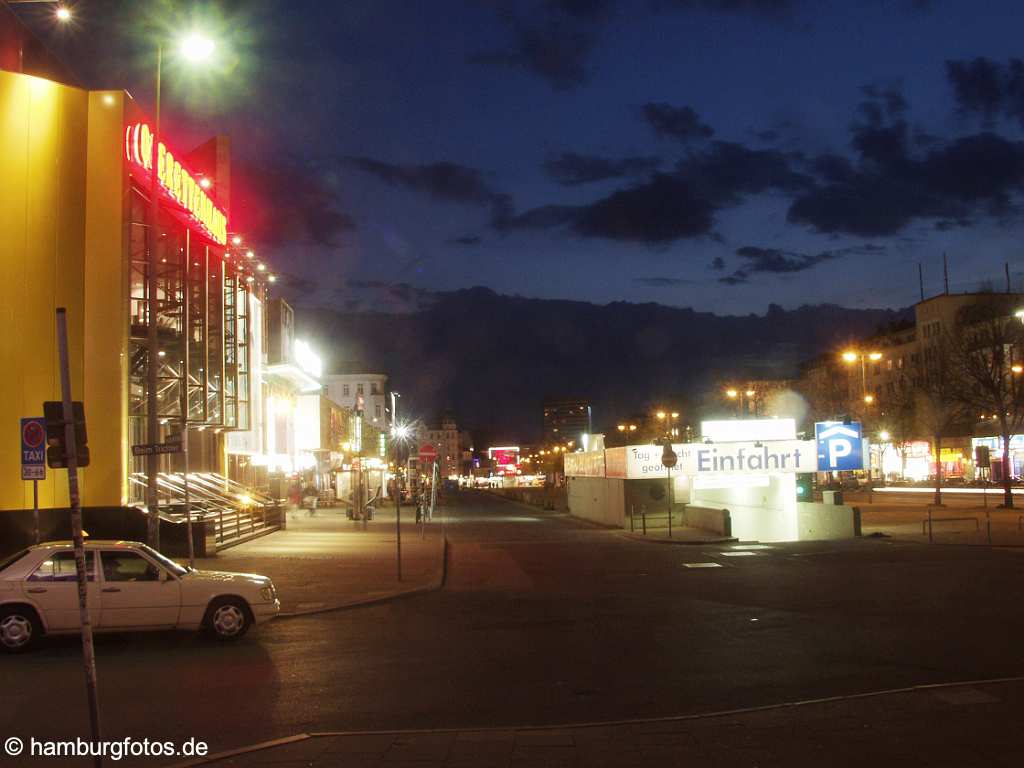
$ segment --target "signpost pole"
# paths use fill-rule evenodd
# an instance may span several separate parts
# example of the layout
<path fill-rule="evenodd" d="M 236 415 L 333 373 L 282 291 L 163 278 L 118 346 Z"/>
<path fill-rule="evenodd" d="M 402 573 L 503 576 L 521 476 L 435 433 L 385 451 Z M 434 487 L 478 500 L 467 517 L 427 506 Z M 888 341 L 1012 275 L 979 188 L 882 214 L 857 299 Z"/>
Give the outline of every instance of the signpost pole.
<path fill-rule="evenodd" d="M 669 510 L 668 519 L 668 532 L 669 538 L 673 538 L 672 523 L 673 525 L 673 487 L 671 475 L 671 466 L 666 466 L 668 481 L 668 506 Z"/>
<path fill-rule="evenodd" d="M 92 740 L 97 746 L 100 739 L 100 729 L 98 705 L 96 664 L 90 615 L 88 607 L 87 576 L 77 470 L 78 458 L 71 390 L 68 350 L 66 312 L 63 307 L 57 309 L 57 325 L 64 424 L 72 534 L 78 585 L 78 598 L 83 656 Z M 93 764 L 98 767 L 102 766 L 102 755 L 96 754 Z"/>
<path fill-rule="evenodd" d="M 400 501 L 401 496 L 400 492 L 396 494 L 396 557 L 397 579 L 400 583 L 402 580 L 401 541 L 401 524 L 400 520 L 401 516 Z"/>
<path fill-rule="evenodd" d="M 33 487 L 34 539 L 37 546 L 40 542 L 40 529 L 39 512 L 38 489 L 38 480 L 33 480 Z"/>

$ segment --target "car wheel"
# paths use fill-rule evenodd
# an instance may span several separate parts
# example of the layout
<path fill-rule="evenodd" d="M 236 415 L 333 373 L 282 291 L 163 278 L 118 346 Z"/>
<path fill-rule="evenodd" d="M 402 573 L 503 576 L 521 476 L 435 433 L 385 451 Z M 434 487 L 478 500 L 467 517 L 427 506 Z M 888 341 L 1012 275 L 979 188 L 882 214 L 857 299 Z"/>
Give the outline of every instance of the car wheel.
<path fill-rule="evenodd" d="M 12 653 L 24 652 L 34 646 L 43 634 L 43 627 L 37 615 L 33 609 L 20 606 L 0 608 L 0 646 L 5 652 Z"/>
<path fill-rule="evenodd" d="M 211 603 L 207 611 L 206 628 L 211 635 L 217 639 L 225 641 L 239 639 L 246 633 L 253 622 L 251 611 L 245 601 L 238 598 L 219 598 Z"/>

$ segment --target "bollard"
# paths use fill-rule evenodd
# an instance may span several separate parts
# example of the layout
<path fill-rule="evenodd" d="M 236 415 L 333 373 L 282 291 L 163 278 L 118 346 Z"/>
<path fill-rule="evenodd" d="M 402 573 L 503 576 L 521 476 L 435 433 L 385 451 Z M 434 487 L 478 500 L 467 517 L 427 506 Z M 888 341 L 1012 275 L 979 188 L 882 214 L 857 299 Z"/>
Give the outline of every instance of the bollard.
<path fill-rule="evenodd" d="M 646 509 L 645 505 L 641 505 L 642 529 L 642 535 L 646 536 Z"/>
<path fill-rule="evenodd" d="M 634 505 L 630 505 L 630 531 L 633 532 L 635 531 L 634 523 L 634 519 L 635 509 Z"/>

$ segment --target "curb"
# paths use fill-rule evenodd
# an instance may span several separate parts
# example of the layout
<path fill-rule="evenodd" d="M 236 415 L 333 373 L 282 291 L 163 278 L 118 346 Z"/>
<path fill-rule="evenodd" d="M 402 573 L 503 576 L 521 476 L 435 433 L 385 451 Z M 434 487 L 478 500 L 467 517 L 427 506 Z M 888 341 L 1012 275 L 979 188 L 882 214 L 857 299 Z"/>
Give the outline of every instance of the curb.
<path fill-rule="evenodd" d="M 637 541 L 653 544 L 661 544 L 683 546 L 702 546 L 726 543 L 735 543 L 739 541 L 736 537 L 723 537 L 694 540 L 653 538 L 630 532 L 623 531 L 619 534 L 625 538 Z"/>
<path fill-rule="evenodd" d="M 954 688 L 1024 682 L 1024 676 L 1008 676 L 995 678 L 924 684 L 823 697 L 691 714 L 545 725 L 523 725 L 464 728 L 388 729 L 381 730 L 325 731 L 298 734 L 217 753 L 193 760 L 172 764 L 167 768 L 194 768 L 234 757 L 316 738 L 346 737 L 380 735 L 443 734 L 467 732 L 482 733 L 517 731 L 557 731 L 574 729 L 629 726 L 671 722 L 681 722 L 742 715 L 775 710 L 803 707 L 910 693 L 917 693 Z"/>
<path fill-rule="evenodd" d="M 357 598 L 339 603 L 301 610 L 279 613 L 274 620 L 283 620 L 370 606 L 441 590 L 445 586 L 447 579 L 449 552 L 449 542 L 446 534 L 442 534 L 441 547 L 441 563 L 440 574 L 430 583 L 404 590 L 397 590 L 390 593 L 369 598 Z"/>

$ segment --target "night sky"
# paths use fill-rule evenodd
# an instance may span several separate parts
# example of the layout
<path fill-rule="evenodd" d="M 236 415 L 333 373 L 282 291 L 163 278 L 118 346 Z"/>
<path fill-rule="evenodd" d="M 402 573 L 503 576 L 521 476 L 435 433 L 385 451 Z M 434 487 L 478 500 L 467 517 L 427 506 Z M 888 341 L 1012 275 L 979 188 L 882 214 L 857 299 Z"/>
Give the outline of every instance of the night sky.
<path fill-rule="evenodd" d="M 282 276 L 283 291 L 300 306 L 401 309 L 434 292 L 481 285 L 503 293 L 594 301 L 651 301 L 725 313 L 763 312 L 771 301 L 786 307 L 828 301 L 854 307 L 904 307 L 918 298 L 917 262 L 924 261 L 926 293 L 941 289 L 943 251 L 949 255 L 953 290 L 969 290 L 988 280 L 1001 288 L 1004 262 L 1021 279 L 1021 194 L 1024 189 L 1024 70 L 1020 2 L 951 0 L 542 0 L 531 2 L 354 0 L 343 2 L 148 3 L 78 0 L 74 30 L 54 32 L 36 10 L 20 12 L 97 86 L 128 88 L 148 109 L 152 99 L 147 57 L 158 34 L 170 39 L 198 19 L 219 36 L 219 62 L 198 81 L 167 65 L 165 117 L 170 144 L 187 147 L 215 131 L 232 135 L 234 162 L 232 219 Z"/>

